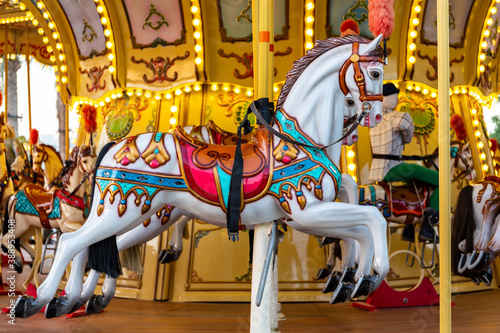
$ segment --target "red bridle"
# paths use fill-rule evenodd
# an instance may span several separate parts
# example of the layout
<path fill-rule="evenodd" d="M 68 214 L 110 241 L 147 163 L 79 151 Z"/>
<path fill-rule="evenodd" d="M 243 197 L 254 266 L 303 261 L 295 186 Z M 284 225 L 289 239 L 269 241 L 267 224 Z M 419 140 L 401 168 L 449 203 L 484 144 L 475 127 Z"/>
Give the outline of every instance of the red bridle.
<path fill-rule="evenodd" d="M 345 61 L 340 70 L 339 77 L 340 87 L 345 96 L 349 93 L 349 90 L 346 83 L 346 74 L 348 69 L 351 64 L 353 64 L 354 70 L 354 78 L 357 85 L 359 89 L 360 97 L 359 97 L 361 102 L 376 101 L 383 101 L 383 94 L 367 95 L 366 90 L 366 86 L 363 73 L 360 68 L 359 62 L 371 62 L 375 61 L 378 62 L 383 63 L 383 59 L 377 56 L 365 55 L 359 55 L 359 43 L 352 43 L 352 53 L 350 57 Z"/>

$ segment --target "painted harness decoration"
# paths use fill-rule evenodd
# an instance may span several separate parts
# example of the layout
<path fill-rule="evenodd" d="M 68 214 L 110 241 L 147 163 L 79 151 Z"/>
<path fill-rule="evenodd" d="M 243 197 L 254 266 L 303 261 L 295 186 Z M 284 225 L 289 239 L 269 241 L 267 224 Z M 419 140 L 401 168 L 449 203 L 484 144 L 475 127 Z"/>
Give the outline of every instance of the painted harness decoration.
<path fill-rule="evenodd" d="M 98 216 L 104 209 L 104 198 L 108 191 L 111 195 L 109 199 L 112 204 L 116 194 L 120 192 L 121 202 L 118 209 L 120 217 L 126 211 L 127 199 L 132 192 L 136 195 L 135 203 L 139 206 L 142 196 L 147 196 L 142 209 L 143 213 L 148 211 L 154 196 L 159 191 L 156 186 L 188 191 L 204 202 L 221 207 L 226 213 L 230 181 L 234 158 L 235 146 L 228 146 L 208 144 L 185 132 L 182 127 L 177 127 L 175 134 L 176 148 L 183 177 L 156 174 L 147 172 L 135 173 L 121 169 L 99 169 L 96 179 L 101 195 Z M 259 199 L 266 193 L 273 195 L 287 213 L 292 213 L 288 202 L 292 197 L 292 190 L 296 191 L 296 196 L 301 209 L 305 208 L 307 201 L 300 188 L 304 184 L 308 190 L 314 189 L 315 196 L 319 199 L 323 199 L 322 181 L 325 174 L 329 174 L 339 188 L 341 183 L 341 174 L 338 168 L 329 158 L 323 150 L 306 147 L 298 148 L 307 156 L 297 159 L 299 150 L 292 145 L 281 142 L 274 150 L 276 161 L 271 161 L 272 139 L 264 128 L 256 131 L 251 142 L 242 145 L 244 160 L 243 197 L 242 210 L 245 204 Z M 136 162 L 141 155 L 152 169 L 157 167 L 149 157 L 153 154 L 165 163 L 169 159 L 163 143 L 164 133 L 156 133 L 152 138 L 149 147 L 141 154 L 136 145 L 136 137 L 129 137 L 113 158 L 124 166 Z M 295 120 L 278 109 L 276 116 L 277 125 L 285 129 L 292 139 L 311 145 L 313 141 L 300 131 Z M 216 141 L 221 142 L 228 138 L 213 130 L 210 134 L 216 137 Z M 281 165 L 275 166 L 277 160 Z"/>

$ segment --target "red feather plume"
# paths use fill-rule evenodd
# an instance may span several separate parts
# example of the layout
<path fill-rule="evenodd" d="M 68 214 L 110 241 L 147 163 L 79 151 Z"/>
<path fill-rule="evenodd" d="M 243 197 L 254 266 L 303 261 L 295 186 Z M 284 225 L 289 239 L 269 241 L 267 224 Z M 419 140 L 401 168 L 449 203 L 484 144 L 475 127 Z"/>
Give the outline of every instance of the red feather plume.
<path fill-rule="evenodd" d="M 383 34 L 384 39 L 385 38 L 389 37 L 392 33 L 394 29 L 394 0 L 370 0 L 368 4 L 368 8 L 369 28 L 372 33 L 375 37 L 381 34 Z"/>
<path fill-rule="evenodd" d="M 3 101 L 3 96 L 1 92 L 0 93 L 0 107 L 2 105 Z"/>
<path fill-rule="evenodd" d="M 86 104 L 84 105 L 83 105 L 81 110 L 84 122 L 85 131 L 89 132 L 87 133 L 92 133 L 96 131 L 97 127 L 96 118 L 97 111 L 95 107 L 91 105 L 87 104 Z"/>
<path fill-rule="evenodd" d="M 451 116 L 450 120 L 450 124 L 451 128 L 455 131 L 457 138 L 457 139 L 461 141 L 466 139 L 467 137 L 467 132 L 463 118 L 459 114 L 455 114 Z"/>
<path fill-rule="evenodd" d="M 490 139 L 489 140 L 490 144 L 490 148 L 493 153 L 495 153 L 498 147 L 498 141 L 494 138 Z"/>
<path fill-rule="evenodd" d="M 36 145 L 38 143 L 39 133 L 37 129 L 32 128 L 30 131 L 29 140 L 30 144 L 32 145 Z"/>
<path fill-rule="evenodd" d="M 351 19 L 347 19 L 340 25 L 341 36 L 344 36 L 348 34 L 352 34 L 359 35 L 360 32 L 358 24 L 355 20 Z"/>

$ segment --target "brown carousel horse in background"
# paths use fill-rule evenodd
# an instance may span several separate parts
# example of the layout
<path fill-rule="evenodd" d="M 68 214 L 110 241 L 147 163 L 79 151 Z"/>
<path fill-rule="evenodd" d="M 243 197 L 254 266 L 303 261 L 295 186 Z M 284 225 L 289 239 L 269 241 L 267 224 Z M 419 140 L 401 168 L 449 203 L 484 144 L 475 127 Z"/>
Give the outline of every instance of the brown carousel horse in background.
<path fill-rule="evenodd" d="M 71 232 L 79 229 L 85 220 L 85 188 L 84 183 L 92 172 L 96 156 L 91 147 L 75 147 L 72 152 L 70 158 L 71 163 L 67 171 L 62 177 L 62 189 L 57 189 L 55 180 L 62 173 L 56 170 L 62 168 L 62 162 L 52 146 L 39 145 L 35 151 L 34 158 L 34 169 L 39 167 L 41 163 L 45 164 L 43 172 L 48 191 L 38 185 L 30 184 L 23 190 L 17 192 L 9 199 L 5 215 L 5 219 L 15 219 L 14 235 L 16 239 L 21 237 L 33 227 L 46 228 L 50 229 L 57 228 L 64 232 Z M 16 250 L 15 266 L 17 271 L 22 271 L 22 258 L 20 252 Z M 60 168 L 52 167 L 51 160 L 59 160 Z M 7 246 L 8 242 L 6 234 L 2 238 L 2 245 Z M 52 158 L 48 156 L 58 156 Z"/>
<path fill-rule="evenodd" d="M 52 192 L 61 186 L 61 179 L 63 172 L 64 174 L 63 162 L 58 152 L 51 146 L 43 144 L 33 144 L 33 154 L 32 158 L 33 164 L 33 174 L 37 174 L 37 181 L 43 181 L 44 186 Z M 22 234 L 21 238 L 16 238 L 16 248 L 19 252 L 21 247 L 34 259 L 36 256 L 35 250 L 30 246 L 28 242 L 35 234 L 35 228 L 33 227 Z M 6 214 L 7 208 L 7 201 L 10 196 L 16 192 L 15 190 L 5 197 L 5 203 L 3 206 L 2 211 Z M 2 229 L 2 234 L 5 236 L 8 230 L 8 226 L 5 222 Z M 19 267 L 15 265 L 16 270 L 22 271 L 22 265 Z M 2 214 L 5 221 L 9 220 L 5 216 L 5 214 Z M 26 183 L 20 190 L 24 190 L 24 187 L 30 183 Z M 5 246 L 2 242 L 2 247 L 6 250 Z"/>

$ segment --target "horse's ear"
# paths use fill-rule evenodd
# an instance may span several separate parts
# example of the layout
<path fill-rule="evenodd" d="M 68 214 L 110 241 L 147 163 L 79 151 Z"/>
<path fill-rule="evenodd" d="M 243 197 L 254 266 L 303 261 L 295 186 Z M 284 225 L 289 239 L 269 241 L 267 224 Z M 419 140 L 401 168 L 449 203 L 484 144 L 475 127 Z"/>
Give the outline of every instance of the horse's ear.
<path fill-rule="evenodd" d="M 381 41 L 383 37 L 383 36 L 381 33 L 380 35 L 376 37 L 373 41 L 368 44 L 367 45 L 367 50 L 366 48 L 365 54 L 369 53 L 373 51 L 379 46 Z"/>

